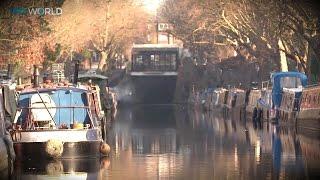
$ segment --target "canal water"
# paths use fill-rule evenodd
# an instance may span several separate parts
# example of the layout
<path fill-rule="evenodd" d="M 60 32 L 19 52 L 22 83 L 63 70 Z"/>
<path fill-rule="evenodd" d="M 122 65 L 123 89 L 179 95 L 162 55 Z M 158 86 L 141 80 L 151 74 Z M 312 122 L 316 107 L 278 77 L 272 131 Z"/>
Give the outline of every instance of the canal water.
<path fill-rule="evenodd" d="M 221 109 L 206 113 L 200 111 L 190 110 L 185 106 L 161 105 L 153 106 L 137 105 L 130 108 L 122 108 L 118 110 L 116 115 L 110 124 L 110 129 L 108 133 L 108 141 L 112 148 L 111 157 L 100 159 L 73 159 L 44 162 L 37 162 L 29 161 L 16 163 L 11 179 L 139 179 L 261 179 L 315 179 L 320 177 L 320 141 L 319 132 L 311 132 L 291 126 L 277 126 L 267 122 L 262 123 L 254 122 L 250 120 L 240 119 L 238 112 L 221 113 Z"/>

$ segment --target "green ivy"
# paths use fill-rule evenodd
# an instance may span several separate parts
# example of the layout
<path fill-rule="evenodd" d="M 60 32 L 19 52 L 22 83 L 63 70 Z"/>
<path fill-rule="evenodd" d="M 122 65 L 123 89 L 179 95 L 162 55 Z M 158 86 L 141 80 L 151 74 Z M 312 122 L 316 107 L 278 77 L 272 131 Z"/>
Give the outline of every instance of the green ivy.
<path fill-rule="evenodd" d="M 92 55 L 91 53 L 88 49 L 84 49 L 84 51 L 83 49 L 81 53 L 85 59 L 90 59 Z"/>
<path fill-rule="evenodd" d="M 310 76 L 311 80 L 311 83 L 317 83 L 319 78 L 318 76 L 320 73 L 320 65 L 319 61 L 314 58 L 313 57 L 310 61 L 310 68 L 311 78 Z"/>

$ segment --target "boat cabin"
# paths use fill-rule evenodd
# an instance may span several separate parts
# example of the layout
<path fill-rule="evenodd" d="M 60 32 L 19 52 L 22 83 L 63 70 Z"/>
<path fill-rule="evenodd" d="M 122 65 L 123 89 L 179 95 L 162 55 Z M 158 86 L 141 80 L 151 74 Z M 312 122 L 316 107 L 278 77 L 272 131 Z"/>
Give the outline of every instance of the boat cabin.
<path fill-rule="evenodd" d="M 247 101 L 246 112 L 250 114 L 254 112 L 254 109 L 258 107 L 258 101 L 261 97 L 261 90 L 257 89 L 251 89 L 247 98 Z"/>
<path fill-rule="evenodd" d="M 226 100 L 226 104 L 225 104 L 227 108 L 230 108 L 241 107 L 245 105 L 245 96 L 246 94 L 244 90 L 235 88 L 231 88 L 233 89 L 230 89 Z"/>
<path fill-rule="evenodd" d="M 313 86 L 307 87 L 303 90 L 301 99 L 299 117 L 298 115 L 298 119 L 306 119 L 310 120 L 314 119 L 315 120 L 320 119 L 320 87 L 319 85 L 317 86 Z"/>
<path fill-rule="evenodd" d="M 74 87 L 58 87 L 54 88 L 34 89 L 22 91 L 19 96 L 18 101 L 18 110 L 14 119 L 14 123 L 18 129 L 28 130 L 41 129 L 80 129 L 94 127 L 97 125 L 100 114 L 100 107 L 98 102 L 96 99 L 96 92 Z"/>
<path fill-rule="evenodd" d="M 302 92 L 302 88 L 306 86 L 307 84 L 307 77 L 304 73 L 294 72 L 280 72 L 276 73 L 271 74 L 271 80 L 273 85 L 272 90 L 272 97 L 273 105 L 275 108 L 279 108 L 281 104 L 282 98 L 283 93 L 284 89 L 290 89 L 294 91 L 295 92 Z"/>

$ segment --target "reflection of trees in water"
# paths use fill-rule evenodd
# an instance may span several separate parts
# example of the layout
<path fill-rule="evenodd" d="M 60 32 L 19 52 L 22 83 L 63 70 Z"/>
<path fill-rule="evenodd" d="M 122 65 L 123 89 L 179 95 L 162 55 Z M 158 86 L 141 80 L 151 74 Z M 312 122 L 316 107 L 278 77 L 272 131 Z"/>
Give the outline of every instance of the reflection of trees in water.
<path fill-rule="evenodd" d="M 134 121 L 133 128 L 131 131 L 132 139 L 132 147 L 133 153 L 144 154 L 154 154 L 165 153 L 176 152 L 177 145 L 176 138 L 176 131 L 175 129 L 176 125 L 173 106 L 141 106 L 143 107 L 134 109 L 133 116 Z"/>
<path fill-rule="evenodd" d="M 310 154 L 314 155 L 313 163 L 312 167 L 319 167 L 313 165 L 320 160 L 319 155 L 320 144 L 318 139 L 313 140 L 314 145 L 310 145 L 310 141 L 306 146 L 307 141 L 301 142 L 300 135 L 296 133 L 293 127 L 289 126 L 283 126 L 279 127 L 265 122 L 258 123 L 251 120 L 233 118 L 238 116 L 230 112 L 221 115 L 221 111 L 208 112 L 200 116 L 198 112 L 189 111 L 188 116 L 190 117 L 189 121 L 184 121 L 183 128 L 189 128 L 187 131 L 201 132 L 202 141 L 194 145 L 203 148 L 202 152 L 210 151 L 210 149 L 220 150 L 225 154 L 229 154 L 234 153 L 236 157 L 233 162 L 239 165 L 240 172 L 249 175 L 253 173 L 249 168 L 257 169 L 256 174 L 252 177 L 257 177 L 257 172 L 262 177 L 266 177 L 268 173 L 271 173 L 273 178 L 278 178 L 281 176 L 292 178 L 304 178 L 310 169 L 307 171 L 305 163 L 309 163 Z M 183 148 L 188 142 L 181 140 L 181 148 Z M 205 121 L 200 119 L 205 116 Z M 263 164 L 260 169 L 258 164 Z M 306 152 L 307 148 L 310 152 L 309 154 Z M 217 155 L 213 153 L 213 158 Z M 202 146 L 198 144 L 206 144 Z"/>
<path fill-rule="evenodd" d="M 151 110 L 146 109 L 135 111 L 131 111 L 131 117 L 128 113 L 122 117 L 128 120 L 116 119 L 113 129 L 117 136 L 116 140 L 118 149 L 119 153 L 117 157 L 121 159 L 120 164 L 116 158 L 117 167 L 126 169 L 128 176 L 132 174 L 140 174 L 136 177 L 160 178 L 158 177 L 179 177 L 183 179 L 188 179 L 192 177 L 208 179 L 226 177 L 238 179 L 240 177 L 244 178 L 251 177 L 270 177 L 276 179 L 280 177 L 285 177 L 290 179 L 299 178 L 303 179 L 310 171 L 310 166 L 315 167 L 316 160 L 308 161 L 308 169 L 304 155 L 311 157 L 305 152 L 309 147 L 302 149 L 302 143 L 300 139 L 300 135 L 293 131 L 292 127 L 283 127 L 279 128 L 274 125 L 263 121 L 260 126 L 255 126 L 252 120 L 241 119 L 237 118 L 237 112 L 228 112 L 227 116 L 223 116 L 220 110 L 217 110 L 206 113 L 191 110 L 187 111 L 185 107 L 178 107 L 168 111 L 160 110 L 160 112 L 169 114 L 161 116 L 159 112 L 155 113 Z M 162 120 L 161 117 L 171 119 Z M 318 149 L 316 145 L 313 149 Z M 159 117 L 153 117 L 152 114 Z"/>
<path fill-rule="evenodd" d="M 141 179 L 150 178 L 148 179 L 167 178 L 178 172 L 175 169 L 182 164 L 177 154 L 179 147 L 177 139 L 176 124 L 173 106 L 156 106 L 152 107 L 144 106 L 137 106 L 133 108 L 125 108 L 119 109 L 118 114 L 116 118 L 110 135 L 112 138 L 111 148 L 112 146 L 115 154 L 111 162 L 115 162 L 111 167 L 116 168 L 124 169 L 124 172 L 121 177 Z M 110 171 L 108 175 L 115 179 L 120 178 L 120 174 Z"/>
<path fill-rule="evenodd" d="M 149 130 L 142 130 L 138 129 L 140 130 L 134 130 L 132 133 L 132 147 L 133 153 L 138 154 L 157 154 L 170 153 L 174 153 L 177 151 L 177 147 L 176 130 L 174 129 Z"/>
<path fill-rule="evenodd" d="M 109 137 L 111 144 L 117 154 L 121 151 L 130 149 L 134 154 L 152 154 L 167 153 L 176 152 L 177 147 L 176 136 L 176 123 L 174 113 L 174 106 L 153 106 L 137 105 L 136 107 L 130 108 L 126 108 L 120 109 L 116 119 Z"/>

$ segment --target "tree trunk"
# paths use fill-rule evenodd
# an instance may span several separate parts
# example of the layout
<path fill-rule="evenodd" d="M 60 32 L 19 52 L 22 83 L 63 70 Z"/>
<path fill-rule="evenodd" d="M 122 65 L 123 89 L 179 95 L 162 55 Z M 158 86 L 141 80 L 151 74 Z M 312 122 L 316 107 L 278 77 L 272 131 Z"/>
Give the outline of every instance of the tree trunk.
<path fill-rule="evenodd" d="M 279 38 L 278 42 L 280 57 L 281 71 L 286 72 L 288 71 L 288 68 L 286 56 L 285 52 L 282 51 L 282 49 L 285 49 L 284 44 L 283 44 L 281 39 Z"/>
<path fill-rule="evenodd" d="M 110 4 L 111 0 L 107 0 L 106 14 L 105 17 L 105 33 L 103 39 L 103 48 L 106 48 L 107 47 L 109 32 L 108 34 L 109 28 L 109 26 L 108 22 L 110 18 Z M 105 51 L 103 50 L 99 53 L 101 54 L 101 58 L 99 62 L 98 68 L 99 70 L 103 70 L 103 66 L 105 65 L 108 58 L 108 53 Z"/>
<path fill-rule="evenodd" d="M 108 53 L 104 51 L 101 51 L 100 54 L 101 54 L 101 58 L 98 65 L 98 69 L 101 70 L 103 69 L 103 67 L 106 63 L 108 55 Z"/>

